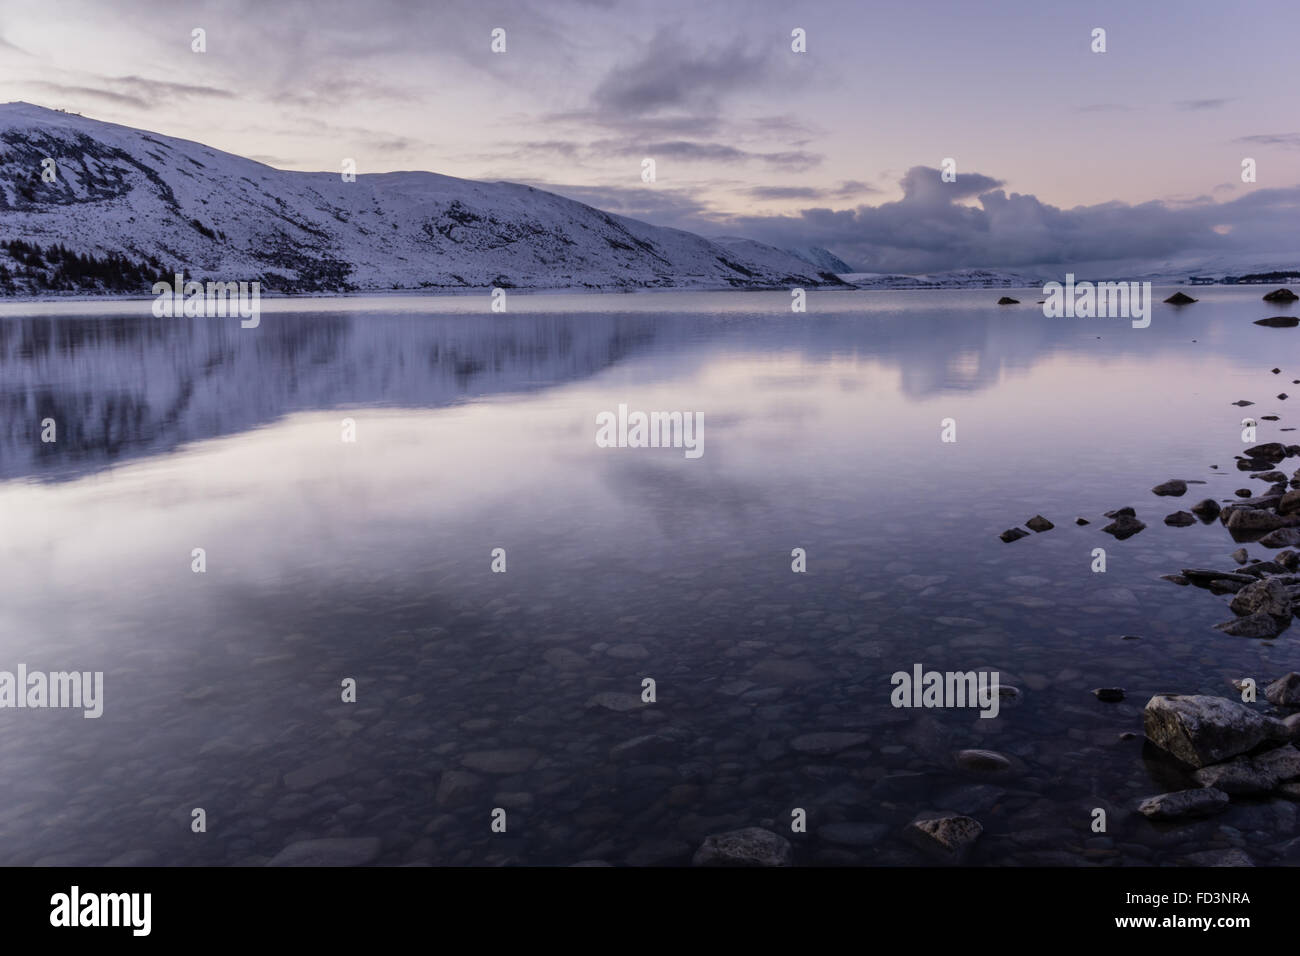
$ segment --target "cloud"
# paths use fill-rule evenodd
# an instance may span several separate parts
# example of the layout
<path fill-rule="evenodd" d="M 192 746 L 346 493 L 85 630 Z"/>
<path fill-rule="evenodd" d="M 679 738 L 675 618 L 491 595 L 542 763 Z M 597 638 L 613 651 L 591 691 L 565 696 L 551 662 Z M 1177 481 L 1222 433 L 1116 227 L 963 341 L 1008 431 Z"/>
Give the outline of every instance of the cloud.
<path fill-rule="evenodd" d="M 1297 255 L 1297 220 L 1300 216 L 1300 187 L 1251 191 L 1219 203 L 1206 196 L 1135 204 L 1112 202 L 1062 209 L 1030 195 L 1006 191 L 1003 180 L 984 174 L 959 172 L 956 183 L 943 183 L 939 169 L 917 166 L 900 176 L 901 200 L 841 209 L 830 208 L 829 201 L 879 191 L 862 182 L 846 181 L 834 187 L 798 186 L 747 186 L 739 182 L 706 182 L 684 190 L 643 186 L 590 186 L 535 182 L 530 184 L 617 214 L 708 235 L 739 235 L 784 248 L 821 246 L 863 271 L 917 274 L 965 268 L 1005 269 L 1057 277 L 1071 270 L 1086 275 L 1089 266 L 1111 263 L 1119 270 L 1177 257 L 1256 256 L 1263 262 Z M 795 213 L 776 215 L 722 213 L 703 197 L 716 197 L 721 187 L 756 201 L 806 199 L 811 204 Z"/>
<path fill-rule="evenodd" d="M 720 99 L 726 94 L 747 88 L 764 79 L 773 60 L 770 52 L 747 52 L 739 39 L 724 48 L 691 49 L 679 28 L 662 28 L 652 37 L 638 60 L 612 69 L 596 87 L 592 95 L 593 105 L 603 113 L 634 117 L 672 109 L 716 111 Z"/>
<path fill-rule="evenodd" d="M 34 56 L 30 52 L 9 41 L 2 35 L 0 35 L 0 52 L 13 53 L 25 56 Z"/>
<path fill-rule="evenodd" d="M 764 153 L 745 150 L 724 144 L 678 140 L 645 144 L 635 149 L 652 157 L 702 162 L 729 163 L 761 162 L 771 167 L 792 171 L 807 170 L 821 163 L 823 159 L 821 155 L 798 150 Z M 628 144 L 605 142 L 603 146 L 625 152 L 628 148 Z"/>
<path fill-rule="evenodd" d="M 418 141 L 403 137 L 391 137 L 373 140 L 368 144 L 371 148 L 380 153 L 395 153 L 412 151 L 425 145 Z"/>
<path fill-rule="evenodd" d="M 944 182 L 939 171 L 928 167 L 916 166 L 908 170 L 899 182 L 904 194 L 903 202 L 909 202 L 917 206 L 937 208 L 950 206 L 953 200 L 970 198 L 1003 185 L 1003 181 L 976 173 L 960 173 L 954 182 Z"/>
<path fill-rule="evenodd" d="M 298 162 L 295 159 L 268 154 L 251 154 L 247 158 L 266 165 L 277 168 L 285 168 L 293 166 Z"/>
<path fill-rule="evenodd" d="M 64 96 L 97 98 L 106 102 L 146 109 L 180 100 L 199 99 L 229 99 L 235 97 L 232 91 L 215 87 L 154 80 L 134 75 L 115 77 L 95 77 L 92 85 L 41 80 L 28 81 L 26 85 Z"/>
<path fill-rule="evenodd" d="M 88 97 L 117 105 L 129 106 L 141 109 L 149 109 L 150 103 L 140 97 L 91 87 L 42 81 L 33 81 L 27 85 L 46 90 L 58 95 L 72 98 Z"/>
<path fill-rule="evenodd" d="M 1231 99 L 1197 99 L 1180 101 L 1175 104 L 1180 110 L 1197 111 L 1220 109 L 1234 100 Z"/>
<path fill-rule="evenodd" d="M 813 187 L 759 186 L 746 190 L 746 194 L 755 199 L 766 200 L 776 200 L 805 199 L 809 200 L 825 198 L 825 190 Z"/>
<path fill-rule="evenodd" d="M 849 195 L 863 193 L 877 193 L 882 191 L 879 188 L 864 182 L 856 180 L 847 180 L 841 182 L 835 191 L 840 195 Z"/>
<path fill-rule="evenodd" d="M 143 97 L 154 100 L 175 97 L 232 98 L 235 94 L 229 90 L 210 86 L 178 83 L 148 79 L 148 78 L 132 75 L 123 77 L 110 78 L 106 81 L 120 89 L 129 90 Z"/>
<path fill-rule="evenodd" d="M 1300 148 L 1300 133 L 1284 133 L 1282 134 L 1258 134 L 1237 138 L 1235 142 L 1269 146 L 1280 146 L 1286 148 Z"/>
<path fill-rule="evenodd" d="M 672 227 L 693 230 L 712 227 L 713 223 L 708 207 L 696 197 L 696 191 L 692 189 L 649 188 L 645 186 L 598 186 L 563 184 L 536 181 L 525 183 L 583 203 L 604 211 Z"/>
<path fill-rule="evenodd" d="M 943 183 L 937 169 L 918 166 L 908 170 L 901 180 L 902 200 L 842 210 L 813 206 L 793 215 L 728 217 L 727 229 L 779 247 L 822 245 L 862 270 L 917 273 L 963 268 L 1013 268 L 1061 271 L 1074 264 L 1124 260 L 1137 261 L 1185 254 L 1272 253 L 1296 254 L 1300 187 L 1254 191 L 1221 204 L 1205 198 L 1177 203 L 1151 202 L 1134 205 L 1117 202 L 1063 209 L 1044 203 L 1035 196 L 1005 192 L 999 179 L 975 173 L 959 173 L 957 183 Z M 961 202 L 975 197 L 979 205 Z"/>
<path fill-rule="evenodd" d="M 549 129 L 565 127 L 590 133 L 593 127 L 644 138 L 695 138 L 724 136 L 737 140 L 767 140 L 775 136 L 795 147 L 805 145 L 813 134 L 823 132 L 810 127 L 806 121 L 785 115 L 765 115 L 746 117 L 705 114 L 629 115 L 607 113 L 591 108 L 548 113 L 541 117 L 520 115 L 506 118 L 515 126 L 528 125 L 538 119 Z"/>
<path fill-rule="evenodd" d="M 567 140 L 545 140 L 519 143 L 503 157 L 493 157 L 517 160 L 531 159 L 540 155 L 553 156 L 557 155 L 566 159 L 578 160 L 582 145 L 576 142 Z"/>
<path fill-rule="evenodd" d="M 607 114 L 595 109 L 583 109 L 551 113 L 540 118 L 548 128 L 563 126 L 590 131 L 597 127 L 618 131 L 623 131 L 642 136 L 701 136 L 718 133 L 719 125 L 717 118 L 709 115 L 634 116 L 619 114 Z M 531 117 L 522 117 L 523 122 L 531 121 Z"/>
<path fill-rule="evenodd" d="M 753 199 L 764 201 L 774 201 L 798 199 L 817 200 L 843 199 L 862 194 L 882 192 L 878 188 L 859 181 L 845 181 L 836 187 L 784 186 L 756 186 L 744 190 L 744 194 Z"/>
<path fill-rule="evenodd" d="M 722 163 L 745 162 L 755 155 L 735 147 L 723 144 L 685 141 L 668 141 L 666 142 L 648 143 L 639 149 L 634 144 L 630 148 L 635 151 L 649 153 L 661 158 L 680 159 L 690 161 L 704 161 Z M 606 141 L 596 146 L 612 151 L 624 151 L 629 148 L 628 144 Z"/>
<path fill-rule="evenodd" d="M 823 163 L 823 155 L 800 150 L 757 152 L 726 144 L 706 141 L 674 140 L 643 142 L 625 139 L 599 139 L 589 143 L 568 139 L 552 139 L 520 142 L 512 145 L 502 151 L 478 155 L 477 159 L 490 163 L 539 161 L 552 161 L 557 157 L 577 164 L 586 164 L 611 157 L 630 156 L 635 158 L 639 174 L 639 161 L 645 157 L 655 158 L 656 162 L 671 161 L 728 165 L 759 163 L 772 169 L 788 172 L 806 171 Z"/>

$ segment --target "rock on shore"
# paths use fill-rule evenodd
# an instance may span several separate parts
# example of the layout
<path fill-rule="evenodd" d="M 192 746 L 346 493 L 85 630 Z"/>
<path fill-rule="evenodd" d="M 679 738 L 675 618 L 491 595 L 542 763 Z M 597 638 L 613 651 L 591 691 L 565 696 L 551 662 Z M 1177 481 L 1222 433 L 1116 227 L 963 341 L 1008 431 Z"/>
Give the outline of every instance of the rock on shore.
<path fill-rule="evenodd" d="M 1138 810 L 1150 819 L 1171 820 L 1209 816 L 1227 810 L 1230 796 L 1222 791 L 1212 788 L 1197 789 L 1192 789 L 1162 794 L 1147 798 L 1139 804 Z"/>
<path fill-rule="evenodd" d="M 1290 732 L 1280 720 L 1258 714 L 1240 702 L 1225 698 L 1206 695 L 1184 695 L 1165 694 L 1153 696 L 1147 703 L 1143 716 L 1145 733 L 1154 744 L 1186 763 L 1198 768 L 1221 762 L 1249 751 L 1266 740 L 1287 740 Z"/>
<path fill-rule="evenodd" d="M 1146 524 L 1131 514 L 1121 513 L 1126 510 L 1131 511 L 1131 509 L 1121 509 L 1120 513 L 1108 513 L 1108 517 L 1114 515 L 1112 523 L 1102 528 L 1102 532 L 1113 535 L 1117 540 L 1123 540 L 1138 533 L 1146 528 Z"/>
<path fill-rule="evenodd" d="M 906 828 L 907 835 L 912 842 L 927 851 L 956 863 L 965 858 L 983 831 L 982 825 L 971 817 L 956 813 L 941 812 L 918 815 Z"/>
<path fill-rule="evenodd" d="M 692 861 L 693 865 L 704 867 L 787 867 L 793 864 L 793 849 L 789 841 L 780 835 L 759 827 L 749 827 L 708 836 L 695 854 Z"/>
<path fill-rule="evenodd" d="M 1275 706 L 1300 707 L 1300 673 L 1291 672 L 1267 685 L 1264 690 L 1266 699 Z"/>
<path fill-rule="evenodd" d="M 270 867 L 305 866 L 322 867 L 339 867 L 362 866 L 374 861 L 380 855 L 381 841 L 377 838 L 326 838 L 300 841 L 286 847 L 265 865 Z"/>

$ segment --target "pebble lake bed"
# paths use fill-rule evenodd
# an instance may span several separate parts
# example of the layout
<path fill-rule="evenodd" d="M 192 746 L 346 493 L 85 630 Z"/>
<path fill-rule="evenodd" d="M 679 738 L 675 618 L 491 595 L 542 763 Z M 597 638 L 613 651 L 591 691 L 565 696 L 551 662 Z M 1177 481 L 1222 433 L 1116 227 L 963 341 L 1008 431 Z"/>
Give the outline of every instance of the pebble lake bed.
<path fill-rule="evenodd" d="M 1300 330 L 1265 320 L 1296 308 L 1260 299 L 1271 286 L 1207 287 L 1178 308 L 1156 299 L 1148 328 L 1120 319 L 1045 318 L 1034 290 L 1011 291 L 1023 305 L 997 305 L 1001 290 L 809 292 L 807 314 L 791 314 L 787 292 L 513 296 L 504 315 L 467 296 L 268 300 L 258 329 L 218 319 L 153 319 L 141 303 L 5 303 L 0 324 L 0 670 L 103 672 L 100 716 L 42 708 L 0 710 L 0 862 L 9 865 L 846 865 L 1097 866 L 1300 864 L 1300 685 L 1300 631 L 1291 623 L 1300 588 L 1300 492 Z M 701 415 L 703 452 L 598 445 L 597 420 L 625 406 Z M 896 674 L 988 674 L 982 708 L 896 698 Z M 59 441 L 40 441 L 44 419 L 59 422 Z"/>

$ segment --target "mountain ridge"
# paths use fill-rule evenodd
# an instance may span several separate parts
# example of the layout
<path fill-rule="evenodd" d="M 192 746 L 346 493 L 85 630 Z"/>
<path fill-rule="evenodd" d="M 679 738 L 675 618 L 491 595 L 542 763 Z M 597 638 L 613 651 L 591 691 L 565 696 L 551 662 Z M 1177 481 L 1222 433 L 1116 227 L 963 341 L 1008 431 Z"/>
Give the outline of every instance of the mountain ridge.
<path fill-rule="evenodd" d="M 338 173 L 285 171 L 195 142 L 24 103 L 0 104 L 0 238 L 0 294 L 122 292 L 99 275 L 121 262 L 134 289 L 142 276 L 168 281 L 176 271 L 201 281 L 260 280 L 267 292 L 346 292 L 429 289 L 447 291 L 478 288 L 626 290 L 661 288 L 734 288 L 845 287 L 837 277 L 794 254 L 758 243 L 740 251 L 685 231 L 650 225 L 522 184 L 465 180 L 425 171 L 358 173 L 351 182 Z M 54 181 L 41 177 L 53 159 Z"/>

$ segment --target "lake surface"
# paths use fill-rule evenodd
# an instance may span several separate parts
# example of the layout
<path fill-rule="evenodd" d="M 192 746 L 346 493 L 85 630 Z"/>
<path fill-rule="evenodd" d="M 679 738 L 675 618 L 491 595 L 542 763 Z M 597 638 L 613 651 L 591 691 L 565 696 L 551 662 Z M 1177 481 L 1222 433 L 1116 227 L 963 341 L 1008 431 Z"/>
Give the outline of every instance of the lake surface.
<path fill-rule="evenodd" d="M 1189 784 L 1142 743 L 1141 707 L 1154 692 L 1233 694 L 1230 678 L 1271 679 L 1300 666 L 1295 627 L 1271 642 L 1226 636 L 1211 626 L 1230 617 L 1226 598 L 1159 579 L 1184 567 L 1230 567 L 1235 544 L 1220 524 L 1166 527 L 1165 514 L 1260 483 L 1234 467 L 1244 414 L 1261 417 L 1257 440 L 1292 443 L 1300 390 L 1300 332 L 1251 325 L 1279 311 L 1254 287 L 1197 289 L 1194 307 L 1157 305 L 1145 330 L 1122 319 L 1045 319 L 1031 289 L 1018 307 L 995 307 L 1002 290 L 812 293 L 807 314 L 790 314 L 787 292 L 511 296 L 508 314 L 490 314 L 487 297 L 388 297 L 266 301 L 256 330 L 231 319 L 152 319 L 148 302 L 7 304 L 0 308 L 0 669 L 104 671 L 104 715 L 86 720 L 78 710 L 0 709 L 0 864 L 261 864 L 303 839 L 378 838 L 338 850 L 376 863 L 684 865 L 707 834 L 762 825 L 789 836 L 799 864 L 929 863 L 902 835 L 919 811 L 968 812 L 985 826 L 969 864 L 1176 864 L 1193 851 L 1241 846 L 1259 863 L 1295 862 L 1296 804 L 1246 801 L 1205 822 L 1157 826 L 1133 811 L 1140 798 Z M 895 709 L 890 674 L 917 666 L 940 671 L 995 670 L 1018 690 L 991 720 L 972 709 Z M 703 450 L 596 446 L 596 416 L 619 409 L 703 413 Z M 1102 533 L 1103 512 L 1131 504 L 1148 529 L 1122 542 Z M 997 774 L 959 770 L 953 755 L 966 747 L 997 750 L 1013 764 Z M 997 535 L 1041 512 L 1056 528 L 1007 545 Z M 1206 482 L 1176 500 L 1149 491 L 1169 477 Z M 827 748 L 799 739 L 820 732 L 859 734 Z M 1100 703 L 1091 691 L 1123 686 L 1124 702 Z M 1107 833 L 1091 832 L 1096 807 L 1108 810 Z M 791 571 L 793 548 L 806 549 L 807 572 Z M 807 833 L 789 830 L 795 808 L 807 812 Z M 43 419 L 55 419 L 58 441 L 41 442 Z M 194 807 L 206 811 L 206 833 L 191 832 Z M 654 680 L 655 703 L 640 706 L 644 679 Z M 954 419 L 957 441 L 941 442 L 942 420 Z M 1097 547 L 1107 550 L 1106 573 L 1091 571 Z M 505 810 L 506 832 L 492 832 L 493 809 Z M 506 551 L 506 573 L 491 570 L 495 548 Z"/>

